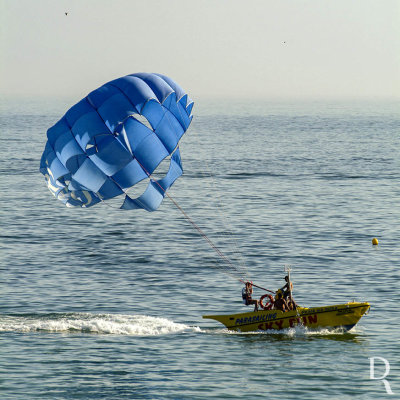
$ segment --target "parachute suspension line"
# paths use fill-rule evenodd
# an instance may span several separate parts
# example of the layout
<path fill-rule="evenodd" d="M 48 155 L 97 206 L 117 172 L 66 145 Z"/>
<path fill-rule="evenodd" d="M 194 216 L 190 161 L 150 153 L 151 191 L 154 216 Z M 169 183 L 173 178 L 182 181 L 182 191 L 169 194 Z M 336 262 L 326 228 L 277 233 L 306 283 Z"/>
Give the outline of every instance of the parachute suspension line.
<path fill-rule="evenodd" d="M 245 265 L 243 258 L 236 241 L 233 235 L 232 230 L 226 218 L 224 218 L 224 214 L 221 212 L 219 213 L 222 217 L 222 223 L 224 228 L 223 232 L 218 234 L 218 235 L 224 239 L 228 239 L 227 242 L 233 243 L 233 251 L 236 257 L 235 258 L 239 260 L 239 266 L 241 270 L 242 268 L 241 274 L 247 277 L 248 273 L 247 272 L 247 268 Z M 203 170 L 203 174 L 211 178 L 214 193 L 218 193 L 215 182 L 210 171 L 209 166 L 206 161 L 207 175 Z M 217 206 L 221 211 L 222 209 L 221 203 L 219 195 L 217 196 L 218 203 Z M 178 106 L 179 113 L 182 114 L 180 109 Z"/>
<path fill-rule="evenodd" d="M 157 180 L 154 179 L 151 175 L 140 162 L 136 159 L 138 163 L 148 176 L 149 179 L 154 183 L 162 190 L 164 194 L 175 206 L 182 214 L 187 221 L 197 230 L 201 237 L 203 237 L 214 251 L 219 255 L 220 259 L 224 261 L 227 266 L 228 267 L 224 268 L 226 273 L 241 282 L 244 282 L 244 280 L 232 274 L 232 270 L 235 270 L 237 274 L 242 275 L 244 274 L 240 271 L 222 251 L 212 242 L 204 232 L 190 217 L 183 209 L 167 192 L 160 184 Z"/>
<path fill-rule="evenodd" d="M 218 212 L 222 217 L 222 223 L 224 228 L 222 233 L 219 233 L 218 236 L 224 239 L 227 239 L 228 244 L 233 242 L 233 253 L 235 254 L 235 258 L 239 261 L 239 267 L 234 267 L 238 273 L 246 278 L 248 274 L 242 255 L 240 251 L 236 240 L 233 235 L 232 230 L 229 223 L 222 212 Z M 209 168 L 207 161 L 206 164 L 208 175 L 211 178 L 214 191 L 214 193 L 219 193 L 216 189 L 216 185 Z M 218 252 L 219 251 L 216 247 L 204 233 L 199 231 L 199 232 L 209 243 L 212 248 Z M 220 253 L 224 256 L 220 258 L 226 262 L 228 260 L 227 264 L 233 268 L 233 264 L 222 252 Z M 179 205 L 175 203 L 173 199 L 165 192 L 167 197 L 171 199 L 179 210 L 184 214 L 184 210 L 180 209 Z M 218 203 L 217 206 L 222 211 L 221 201 L 219 196 L 217 196 Z M 178 111 L 183 119 L 182 114 L 180 107 L 178 107 Z M 185 216 L 192 225 L 193 223 L 188 216 Z M 194 224 L 195 228 L 198 229 L 198 225 Z M 170 117 L 167 114 L 168 122 Z M 202 175 L 206 175 L 204 171 Z M 244 280 L 239 279 L 240 282 Z"/>
<path fill-rule="evenodd" d="M 211 180 L 212 189 L 214 194 L 216 194 L 217 203 L 217 207 L 220 211 L 219 214 L 221 218 L 224 230 L 221 234 L 221 236 L 228 240 L 232 245 L 234 253 L 239 262 L 239 265 L 243 272 L 243 275 L 247 278 L 248 274 L 247 267 L 244 261 L 244 259 L 238 245 L 236 238 L 234 237 L 231 225 L 223 212 L 223 208 L 221 200 L 217 186 L 210 169 L 209 164 L 205 160 L 205 170 L 203 170 L 203 175 L 207 177 Z"/>
<path fill-rule="evenodd" d="M 182 214 L 185 218 L 198 232 L 208 243 L 225 263 L 232 269 L 233 269 L 240 273 L 240 271 L 234 266 L 230 260 L 208 237 L 204 232 L 190 217 L 174 199 L 166 192 L 164 192 L 165 194 L 168 198 Z M 238 279 L 239 281 L 243 281 L 242 279 Z"/>

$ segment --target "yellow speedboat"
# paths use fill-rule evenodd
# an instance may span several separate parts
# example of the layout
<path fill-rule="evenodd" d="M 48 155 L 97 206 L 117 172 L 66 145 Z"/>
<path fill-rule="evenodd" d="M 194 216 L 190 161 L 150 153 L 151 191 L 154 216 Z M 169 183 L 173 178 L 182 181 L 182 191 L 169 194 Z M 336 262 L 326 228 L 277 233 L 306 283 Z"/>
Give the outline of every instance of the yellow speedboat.
<path fill-rule="evenodd" d="M 328 306 L 307 308 L 298 306 L 297 309 L 285 312 L 278 310 L 264 310 L 228 315 L 212 315 L 202 316 L 204 318 L 217 320 L 231 330 L 243 332 L 255 331 L 278 330 L 286 329 L 298 325 L 302 325 L 310 329 L 326 328 L 330 329 L 341 328 L 347 331 L 353 328 L 361 318 L 369 309 L 371 305 L 367 302 L 348 302 L 350 303 Z"/>

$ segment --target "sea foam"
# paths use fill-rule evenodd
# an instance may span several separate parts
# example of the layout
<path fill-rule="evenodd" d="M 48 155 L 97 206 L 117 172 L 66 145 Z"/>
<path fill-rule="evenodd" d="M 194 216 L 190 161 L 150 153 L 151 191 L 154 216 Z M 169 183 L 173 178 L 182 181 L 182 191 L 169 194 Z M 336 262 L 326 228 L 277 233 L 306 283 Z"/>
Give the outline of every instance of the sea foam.
<path fill-rule="evenodd" d="M 200 328 L 174 322 L 168 319 L 164 318 L 141 315 L 103 314 L 77 313 L 69 313 L 65 314 L 40 314 L 18 315 L 6 315 L 0 316 L 0 332 L 39 332 L 62 333 L 78 333 L 109 334 L 128 335 L 149 336 L 171 334 L 193 332 L 200 332 Z"/>

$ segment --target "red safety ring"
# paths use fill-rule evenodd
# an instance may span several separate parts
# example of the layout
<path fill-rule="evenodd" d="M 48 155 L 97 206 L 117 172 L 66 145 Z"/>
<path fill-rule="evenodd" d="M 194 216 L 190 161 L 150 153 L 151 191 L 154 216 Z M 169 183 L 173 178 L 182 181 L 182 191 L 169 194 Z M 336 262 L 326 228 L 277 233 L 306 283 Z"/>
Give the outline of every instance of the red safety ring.
<path fill-rule="evenodd" d="M 259 301 L 260 303 L 261 308 L 265 310 L 269 310 L 272 309 L 274 303 L 274 299 L 273 299 L 272 295 L 268 294 L 264 294 L 266 295 L 261 296 Z M 269 302 L 264 305 L 263 302 L 264 299 L 268 297 L 269 298 Z"/>

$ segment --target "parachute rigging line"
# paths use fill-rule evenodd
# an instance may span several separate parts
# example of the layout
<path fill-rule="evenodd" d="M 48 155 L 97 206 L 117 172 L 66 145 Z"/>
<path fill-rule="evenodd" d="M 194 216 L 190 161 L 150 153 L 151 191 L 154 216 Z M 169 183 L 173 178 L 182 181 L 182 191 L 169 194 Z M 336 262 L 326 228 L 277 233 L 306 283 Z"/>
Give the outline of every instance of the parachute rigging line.
<path fill-rule="evenodd" d="M 230 269 L 224 268 L 224 272 L 236 279 L 244 283 L 245 281 L 235 275 L 233 275 L 231 270 L 235 270 L 237 274 L 242 276 L 245 278 L 247 275 L 247 268 L 243 267 L 245 265 L 243 261 L 243 257 L 238 249 L 237 243 L 235 239 L 232 234 L 232 230 L 228 228 L 228 235 L 224 231 L 221 236 L 225 238 L 232 238 L 234 245 L 234 252 L 240 261 L 239 268 L 235 266 L 232 262 L 208 237 L 204 232 L 190 217 L 170 195 L 159 185 L 167 197 L 175 206 L 182 214 L 187 221 L 197 230 L 201 237 L 203 237 L 213 250 L 217 253 L 220 258 Z M 214 188 L 214 193 L 218 193 L 215 189 L 215 183 L 212 177 L 208 164 L 206 163 L 208 173 L 212 180 Z M 225 219 L 223 219 L 223 224 L 226 230 L 227 223 Z M 179 113 L 183 113 L 181 109 L 179 109 Z M 220 206 L 220 199 L 218 198 Z M 169 116 L 166 117 L 170 118 Z"/>
<path fill-rule="evenodd" d="M 235 270 L 238 275 L 243 275 L 243 272 L 238 269 L 231 261 L 211 240 L 205 233 L 192 219 L 179 204 L 160 184 L 157 180 L 154 180 L 149 172 L 141 165 L 141 166 L 153 183 L 157 185 L 163 192 L 164 194 L 174 205 L 181 213 L 184 217 L 197 231 L 200 235 L 210 246 L 218 255 L 220 258 L 230 269 L 225 269 L 225 272 L 236 279 L 245 284 L 245 280 L 234 275 L 233 275 L 231 270 Z"/>
<path fill-rule="evenodd" d="M 239 262 L 239 266 L 244 276 L 247 277 L 248 273 L 247 268 L 235 237 L 233 235 L 231 226 L 223 211 L 223 208 L 218 188 L 215 181 L 209 165 L 206 159 L 205 162 L 205 166 L 203 172 L 203 176 L 207 177 L 211 180 L 212 190 L 213 193 L 216 194 L 217 206 L 224 230 L 220 235 L 222 237 L 232 243 L 233 251 L 235 255 Z"/>
<path fill-rule="evenodd" d="M 190 217 L 180 206 L 167 192 L 165 194 L 182 214 L 186 220 L 190 223 L 207 242 L 211 247 L 218 255 L 229 267 L 235 271 L 240 274 L 241 272 L 231 261 L 209 238 L 204 232 Z M 244 281 L 240 278 L 235 277 L 228 269 L 227 273 L 242 282 Z"/>

